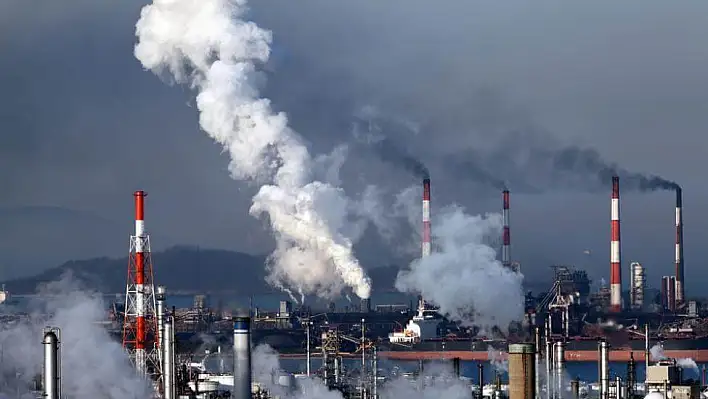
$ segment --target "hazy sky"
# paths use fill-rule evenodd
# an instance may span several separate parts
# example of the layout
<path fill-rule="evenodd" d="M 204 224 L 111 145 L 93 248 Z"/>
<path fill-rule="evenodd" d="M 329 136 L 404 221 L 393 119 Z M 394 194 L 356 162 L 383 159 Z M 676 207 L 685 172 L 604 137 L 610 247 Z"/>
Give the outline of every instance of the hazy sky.
<path fill-rule="evenodd" d="M 433 3 L 419 0 L 363 1 L 300 0 L 296 2 L 264 0 L 252 3 L 252 19 L 274 32 L 274 48 L 265 92 L 306 139 L 314 153 L 330 152 L 339 143 L 353 143 L 352 124 L 368 105 L 378 110 L 382 132 L 397 148 L 423 161 L 431 170 L 435 204 L 460 203 L 473 212 L 497 211 L 502 202 L 498 190 L 484 183 L 465 161 L 481 164 L 490 175 L 504 174 L 512 191 L 512 255 L 529 274 L 546 272 L 548 264 L 572 263 L 590 267 L 593 278 L 609 277 L 609 190 L 598 190 L 581 178 L 558 181 L 549 169 L 520 160 L 529 153 L 553 152 L 571 146 L 594 149 L 607 160 L 629 170 L 657 174 L 681 183 L 684 188 L 687 287 L 696 294 L 708 275 L 703 269 L 708 251 L 702 248 L 704 226 L 708 226 L 708 213 L 700 208 L 708 199 L 703 166 L 708 147 L 708 57 L 708 2 L 618 1 L 602 0 L 581 4 L 558 1 L 446 1 Z M 98 215 L 130 231 L 133 189 L 148 190 L 148 217 L 155 244 L 187 243 L 263 253 L 271 246 L 263 223 L 246 214 L 254 188 L 228 178 L 226 157 L 198 128 L 191 92 L 168 86 L 141 68 L 131 52 L 141 1 L 110 3 L 82 0 L 42 3 L 24 0 L 4 0 L 0 5 L 0 206 L 53 205 Z M 673 268 L 673 194 L 623 192 L 623 261 L 642 260 L 653 285 Z M 355 194 L 368 182 L 396 190 L 418 182 L 397 163 L 383 162 L 371 148 L 356 146 L 342 170 L 345 189 Z M 369 236 L 358 250 L 368 266 L 375 266 L 381 253 Z M 0 240 L 22 243 L 6 250 L 25 251 L 31 236 L 23 240 L 12 234 Z M 115 243 L 115 253 L 125 253 L 127 240 Z M 511 143 L 514 150 L 507 155 L 498 148 Z M 530 194 L 525 184 L 542 192 Z M 60 246 L 66 233 L 55 238 Z M 49 243 L 41 251 L 54 251 Z"/>

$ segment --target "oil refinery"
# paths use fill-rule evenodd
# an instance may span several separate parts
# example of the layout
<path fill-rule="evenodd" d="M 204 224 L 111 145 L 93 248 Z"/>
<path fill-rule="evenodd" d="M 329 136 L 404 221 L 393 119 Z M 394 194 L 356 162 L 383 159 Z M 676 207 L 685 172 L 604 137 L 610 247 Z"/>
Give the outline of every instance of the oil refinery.
<path fill-rule="evenodd" d="M 655 392 L 669 398 L 698 398 L 706 382 L 684 379 L 682 361 L 708 362 L 708 320 L 698 303 L 686 298 L 683 291 L 683 238 L 681 189 L 676 190 L 675 276 L 663 276 L 659 301 L 654 304 L 646 292 L 646 273 L 640 262 L 630 262 L 628 289 L 622 285 L 619 178 L 612 178 L 611 204 L 610 285 L 592 293 L 587 273 L 571 266 L 554 266 L 554 282 L 546 293 L 526 295 L 525 316 L 507 330 L 483 332 L 476 328 L 464 327 L 438 313 L 437 308 L 420 296 L 416 308 L 398 304 L 372 306 L 370 299 L 362 299 L 360 308 L 341 312 L 332 307 L 319 313 L 305 306 L 294 308 L 290 302 L 282 300 L 278 312 L 218 310 L 211 309 L 203 296 L 197 296 L 191 309 L 167 309 L 169 293 L 165 286 L 154 286 L 150 239 L 145 228 L 145 191 L 135 191 L 135 231 L 131 236 L 125 304 L 112 306 L 113 337 L 122 344 L 138 374 L 152 383 L 157 398 L 275 397 L 281 394 L 253 380 L 253 348 L 265 343 L 285 359 L 304 359 L 307 369 L 302 375 L 279 374 L 275 386 L 293 388 L 298 378 L 319 378 L 323 384 L 349 398 L 377 398 L 386 381 L 396 376 L 380 368 L 379 361 L 418 361 L 418 373 L 397 376 L 419 378 L 425 387 L 424 369 L 430 361 L 450 361 L 454 367 L 450 378 L 466 383 L 471 397 L 510 398 L 551 398 L 596 396 L 603 399 L 640 397 Z M 47 326 L 42 343 L 44 350 L 42 397 L 61 398 L 61 329 Z M 508 382 L 496 371 L 493 385 L 484 385 L 484 366 L 480 362 L 477 382 L 460 376 L 461 361 L 489 362 L 494 357 L 508 363 Z M 520 265 L 511 261 L 510 222 L 510 191 L 502 191 L 503 230 L 501 264 L 519 274 Z M 421 257 L 431 255 L 431 181 L 423 180 Z M 566 362 L 590 362 L 598 362 L 597 383 L 569 379 Z M 627 375 L 610 377 L 610 362 L 625 362 Z M 635 362 L 643 362 L 647 380 L 637 381 Z M 357 368 L 346 367 L 347 362 L 360 362 Z M 311 367 L 316 357 L 320 368 Z M 217 360 L 219 367 L 207 366 Z"/>

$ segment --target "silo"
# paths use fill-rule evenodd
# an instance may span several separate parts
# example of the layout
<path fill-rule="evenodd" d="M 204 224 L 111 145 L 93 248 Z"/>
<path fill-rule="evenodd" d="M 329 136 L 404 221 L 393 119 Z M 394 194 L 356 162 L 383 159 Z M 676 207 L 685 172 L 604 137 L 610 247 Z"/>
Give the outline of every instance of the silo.
<path fill-rule="evenodd" d="M 533 343 L 525 343 L 523 344 L 510 344 L 508 349 L 509 385 L 509 399 L 535 399 L 535 348 Z"/>

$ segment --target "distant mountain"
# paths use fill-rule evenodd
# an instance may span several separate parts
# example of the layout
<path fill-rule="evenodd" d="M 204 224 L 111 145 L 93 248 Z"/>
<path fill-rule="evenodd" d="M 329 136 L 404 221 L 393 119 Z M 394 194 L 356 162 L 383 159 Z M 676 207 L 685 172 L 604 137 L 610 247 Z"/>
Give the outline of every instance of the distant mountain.
<path fill-rule="evenodd" d="M 172 291 L 236 291 L 246 295 L 275 292 L 265 281 L 264 256 L 256 256 L 226 250 L 204 249 L 187 246 L 179 246 L 152 254 L 155 280 L 156 284 L 165 285 Z M 69 272 L 88 286 L 103 292 L 117 293 L 125 290 L 128 262 L 127 258 L 114 259 L 104 257 L 93 259 L 67 262 L 59 266 L 47 270 L 35 276 L 8 281 L 6 285 L 10 292 L 18 294 L 35 292 L 37 285 L 46 282 L 59 280 L 63 274 Z M 369 272 L 375 284 L 374 289 L 380 291 L 391 290 L 398 270 L 396 266 L 374 268 Z"/>

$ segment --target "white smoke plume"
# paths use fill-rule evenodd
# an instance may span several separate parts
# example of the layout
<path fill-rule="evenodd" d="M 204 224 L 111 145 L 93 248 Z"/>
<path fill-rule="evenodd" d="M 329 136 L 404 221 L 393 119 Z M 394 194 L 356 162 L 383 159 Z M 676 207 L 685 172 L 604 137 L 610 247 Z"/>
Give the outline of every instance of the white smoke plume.
<path fill-rule="evenodd" d="M 378 391 L 380 399 L 396 399 L 400 398 L 417 399 L 437 399 L 442 397 L 453 399 L 469 399 L 471 391 L 470 386 L 463 381 L 453 376 L 450 364 L 430 364 L 423 373 L 413 380 L 402 377 L 391 380 L 379 387 Z M 297 383 L 294 389 L 288 389 L 278 384 L 278 377 L 285 373 L 281 371 L 277 352 L 267 345 L 260 345 L 253 350 L 253 369 L 254 381 L 260 384 L 268 390 L 270 394 L 283 399 L 343 399 L 341 392 L 329 390 L 319 378 L 297 379 Z"/>
<path fill-rule="evenodd" d="M 453 205 L 434 215 L 432 226 L 433 251 L 430 256 L 412 261 L 409 270 L 399 272 L 395 286 L 399 291 L 420 293 L 428 301 L 438 306 L 441 313 L 466 325 L 475 325 L 486 331 L 496 326 L 505 331 L 511 322 L 522 319 L 523 309 L 522 275 L 503 267 L 496 257 L 496 251 L 486 242 L 500 236 L 502 225 L 501 214 L 488 214 L 484 216 L 472 216 L 465 214 L 463 209 Z"/>
<path fill-rule="evenodd" d="M 650 353 L 652 361 L 656 361 L 668 359 L 666 358 L 663 347 L 662 345 L 657 343 L 658 344 L 656 344 L 650 348 Z"/>
<path fill-rule="evenodd" d="M 336 391 L 332 391 L 327 388 L 321 380 L 314 378 L 302 379 L 298 379 L 295 387 L 288 388 L 281 385 L 278 382 L 280 376 L 286 374 L 281 372 L 278 355 L 276 351 L 267 345 L 258 345 L 253 352 L 253 369 L 254 381 L 260 384 L 274 397 L 279 397 L 283 399 L 343 399 L 342 393 Z"/>
<path fill-rule="evenodd" d="M 267 266 L 270 273 L 269 282 L 280 288 L 291 288 L 299 293 L 333 297 L 349 286 L 361 299 L 370 297 L 371 283 L 352 252 L 352 239 L 346 233 L 351 204 L 342 189 L 313 178 L 315 163 L 298 134 L 288 127 L 287 116 L 273 111 L 269 100 L 259 97 L 258 86 L 264 78 L 256 68 L 268 61 L 272 36 L 270 32 L 242 19 L 246 11 L 246 0 L 156 0 L 143 8 L 135 29 L 138 40 L 134 54 L 145 68 L 157 74 L 168 72 L 177 83 L 189 83 L 198 93 L 196 98 L 201 128 L 230 154 L 229 169 L 233 178 L 256 182 L 261 185 L 249 212 L 255 216 L 268 216 L 276 241 L 276 248 Z M 329 172 L 329 178 L 335 180 L 336 176 Z"/>
<path fill-rule="evenodd" d="M 694 359 L 688 358 L 680 358 L 682 359 L 677 359 L 677 365 L 684 369 L 687 369 L 698 370 L 698 368 L 697 364 Z"/>
<path fill-rule="evenodd" d="M 380 399 L 397 399 L 401 398 L 414 399 L 435 399 L 439 398 L 462 399 L 467 399 L 471 397 L 471 387 L 469 383 L 458 378 L 454 374 L 450 362 L 438 363 L 440 362 L 433 362 L 426 365 L 425 370 L 414 378 L 401 376 L 388 381 L 379 387 L 378 391 Z"/>
<path fill-rule="evenodd" d="M 67 275 L 62 280 L 48 284 L 39 290 L 39 298 L 31 305 L 32 317 L 15 325 L 3 325 L 0 329 L 0 346 L 2 350 L 2 359 L 0 363 L 0 392 L 12 397 L 31 397 L 29 390 L 34 387 L 32 381 L 35 376 L 41 374 L 43 354 L 42 341 L 42 329 L 47 325 L 61 328 L 61 364 L 63 397 L 80 399 L 143 399 L 151 396 L 151 390 L 145 381 L 137 376 L 119 342 L 111 337 L 105 329 L 96 322 L 107 319 L 106 307 L 98 294 L 85 291 Z"/>
<path fill-rule="evenodd" d="M 657 361 L 669 359 L 665 354 L 663 346 L 658 343 L 650 348 L 650 353 L 652 361 Z M 698 370 L 698 366 L 694 360 L 690 358 L 681 358 L 676 360 L 676 364 L 681 367 L 685 369 L 689 369 Z"/>
<path fill-rule="evenodd" d="M 503 352 L 500 351 L 490 346 L 487 348 L 488 359 L 493 368 L 498 372 L 508 372 L 508 360 L 503 357 Z"/>

